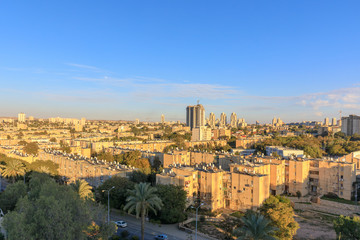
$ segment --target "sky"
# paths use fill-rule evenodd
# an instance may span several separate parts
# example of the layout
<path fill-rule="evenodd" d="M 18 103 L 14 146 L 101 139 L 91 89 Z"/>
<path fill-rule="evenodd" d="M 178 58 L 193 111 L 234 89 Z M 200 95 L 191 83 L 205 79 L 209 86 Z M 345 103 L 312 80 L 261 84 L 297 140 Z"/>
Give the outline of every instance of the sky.
<path fill-rule="evenodd" d="M 0 0 L 0 116 L 16 116 L 19 111 L 38 118 L 57 117 L 68 117 L 93 119 L 158 121 L 163 113 L 167 121 L 184 120 L 186 105 L 204 104 L 206 115 L 213 111 L 218 119 L 222 111 L 229 116 L 233 112 L 250 123 L 256 122 L 269 123 L 273 117 L 279 117 L 287 123 L 308 120 L 322 120 L 326 117 L 339 117 L 340 109 L 343 116 L 360 113 L 360 1 L 249 1 L 175 0 L 69 1 L 22 1 Z"/>

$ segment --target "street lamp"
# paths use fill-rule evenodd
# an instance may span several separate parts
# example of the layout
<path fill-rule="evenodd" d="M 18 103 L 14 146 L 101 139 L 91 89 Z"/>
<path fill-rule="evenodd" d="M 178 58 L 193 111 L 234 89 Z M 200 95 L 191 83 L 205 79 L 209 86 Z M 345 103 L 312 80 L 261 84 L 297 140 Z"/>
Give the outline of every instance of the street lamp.
<path fill-rule="evenodd" d="M 103 190 L 103 192 L 106 191 L 108 192 L 108 224 L 110 221 L 110 201 L 109 194 L 111 190 L 115 188 L 115 186 L 114 186 L 108 190 Z"/>
<path fill-rule="evenodd" d="M 201 204 L 197 207 L 196 208 L 196 223 L 195 236 L 195 240 L 197 240 L 197 224 L 198 220 L 197 219 L 198 214 L 198 210 L 202 205 L 203 207 L 204 203 L 199 203 Z M 193 205 L 192 208 L 194 208 Z"/>

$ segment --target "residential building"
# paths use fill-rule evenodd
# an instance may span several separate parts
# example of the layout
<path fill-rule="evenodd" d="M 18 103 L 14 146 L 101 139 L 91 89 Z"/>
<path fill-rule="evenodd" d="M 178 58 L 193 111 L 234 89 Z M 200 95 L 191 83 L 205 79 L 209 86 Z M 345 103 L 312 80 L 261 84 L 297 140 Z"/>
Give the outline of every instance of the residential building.
<path fill-rule="evenodd" d="M 18 122 L 25 122 L 26 120 L 26 114 L 24 113 L 19 113 L 18 116 Z"/>
<path fill-rule="evenodd" d="M 212 136 L 212 133 L 211 128 L 210 128 L 203 126 L 201 127 L 197 127 L 192 129 L 192 134 L 191 141 L 207 141 L 211 140 Z"/>
<path fill-rule="evenodd" d="M 238 123 L 237 118 L 236 112 L 235 114 L 234 111 L 231 115 L 230 120 L 230 124 L 231 128 L 237 128 Z"/>
<path fill-rule="evenodd" d="M 336 126 L 337 125 L 337 121 L 336 118 L 332 118 L 332 126 Z"/>
<path fill-rule="evenodd" d="M 215 114 L 212 112 L 211 111 L 209 118 L 209 125 L 211 129 L 214 129 L 215 127 L 216 121 Z"/>
<path fill-rule="evenodd" d="M 341 131 L 347 135 L 348 136 L 350 136 L 354 134 L 360 134 L 360 116 L 353 115 L 349 115 L 349 117 L 342 117 L 341 122 Z"/>
<path fill-rule="evenodd" d="M 205 126 L 205 110 L 203 106 L 204 105 L 198 104 L 194 106 L 188 106 L 186 109 L 186 125 L 190 127 L 190 130 L 194 129 L 192 128 L 197 128 Z"/>
<path fill-rule="evenodd" d="M 324 120 L 324 124 L 325 126 L 329 126 L 329 118 L 325 118 Z"/>
<path fill-rule="evenodd" d="M 274 152 L 275 153 L 279 156 L 285 158 L 290 158 L 291 156 L 298 157 L 303 157 L 304 155 L 304 151 L 302 150 L 288 148 L 284 147 L 274 146 L 267 146 L 266 149 L 266 155 L 268 156 L 272 156 Z"/>
<path fill-rule="evenodd" d="M 224 128 L 226 127 L 227 123 L 227 117 L 225 113 L 223 112 L 222 114 L 221 112 L 220 119 L 219 127 Z"/>

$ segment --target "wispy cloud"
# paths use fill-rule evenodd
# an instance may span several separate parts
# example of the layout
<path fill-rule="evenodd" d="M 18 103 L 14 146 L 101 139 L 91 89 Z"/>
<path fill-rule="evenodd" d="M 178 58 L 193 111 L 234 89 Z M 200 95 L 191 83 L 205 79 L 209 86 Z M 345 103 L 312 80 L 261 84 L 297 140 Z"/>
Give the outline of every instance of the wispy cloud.
<path fill-rule="evenodd" d="M 239 91 L 232 87 L 214 84 L 185 83 L 171 83 L 169 82 L 160 84 L 156 83 L 150 84 L 135 84 L 135 89 L 131 94 L 136 97 L 143 98 L 188 98 L 211 99 L 229 99 L 234 97 Z"/>
<path fill-rule="evenodd" d="M 93 70 L 101 70 L 101 69 L 94 66 L 87 65 L 74 63 L 66 63 L 66 65 L 79 68 Z"/>
<path fill-rule="evenodd" d="M 299 97 L 300 100 L 296 103 L 303 106 L 310 107 L 316 110 L 325 107 L 331 107 L 339 109 L 354 109 L 359 108 L 360 100 L 360 87 L 355 87 L 351 88 L 343 88 L 334 90 L 327 92 L 323 92 L 308 94 Z"/>
<path fill-rule="evenodd" d="M 51 101 L 62 102 L 71 102 L 76 103 L 80 102 L 84 103 L 106 103 L 113 102 L 116 96 L 115 94 L 110 91 L 90 91 L 92 90 L 87 91 L 83 90 L 83 91 L 57 92 L 59 93 L 54 92 L 52 93 L 41 92 L 36 94 L 37 96 L 41 96 L 46 99 Z"/>

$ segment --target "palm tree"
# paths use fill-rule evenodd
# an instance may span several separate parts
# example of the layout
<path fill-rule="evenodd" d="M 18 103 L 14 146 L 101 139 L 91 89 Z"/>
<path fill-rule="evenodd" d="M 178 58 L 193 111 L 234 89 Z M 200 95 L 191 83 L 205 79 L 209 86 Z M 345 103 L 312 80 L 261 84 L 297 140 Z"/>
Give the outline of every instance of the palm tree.
<path fill-rule="evenodd" d="M 84 180 L 82 179 L 80 180 L 76 180 L 74 184 L 73 182 L 71 185 L 74 190 L 74 191 L 78 193 L 81 199 L 87 199 L 91 200 L 95 199 L 93 197 L 92 187 Z"/>
<path fill-rule="evenodd" d="M 271 221 L 267 219 L 262 215 L 257 213 L 253 213 L 245 216 L 241 218 L 241 220 L 243 224 L 243 226 L 235 230 L 235 234 L 239 236 L 238 240 L 276 240 L 276 238 L 272 236 L 271 235 L 278 229 L 275 227 L 271 226 Z"/>
<path fill-rule="evenodd" d="M 141 215 L 141 239 L 144 240 L 144 233 L 145 217 L 150 209 L 152 211 L 156 214 L 156 210 L 160 210 L 163 205 L 161 199 L 154 193 L 158 190 L 154 187 L 150 187 L 150 183 L 140 183 L 135 185 L 135 188 L 132 190 L 128 190 L 129 195 L 126 199 L 127 203 L 124 208 L 125 211 L 131 212 L 136 211 L 136 216 L 138 219 Z"/>
<path fill-rule="evenodd" d="M 10 161 L 9 160 L 5 166 L 3 166 L 2 172 L 2 176 L 10 178 L 14 179 L 13 180 L 13 182 L 15 182 L 15 178 L 20 175 L 25 175 L 26 171 L 26 169 L 23 163 L 20 161 L 16 159 Z"/>

